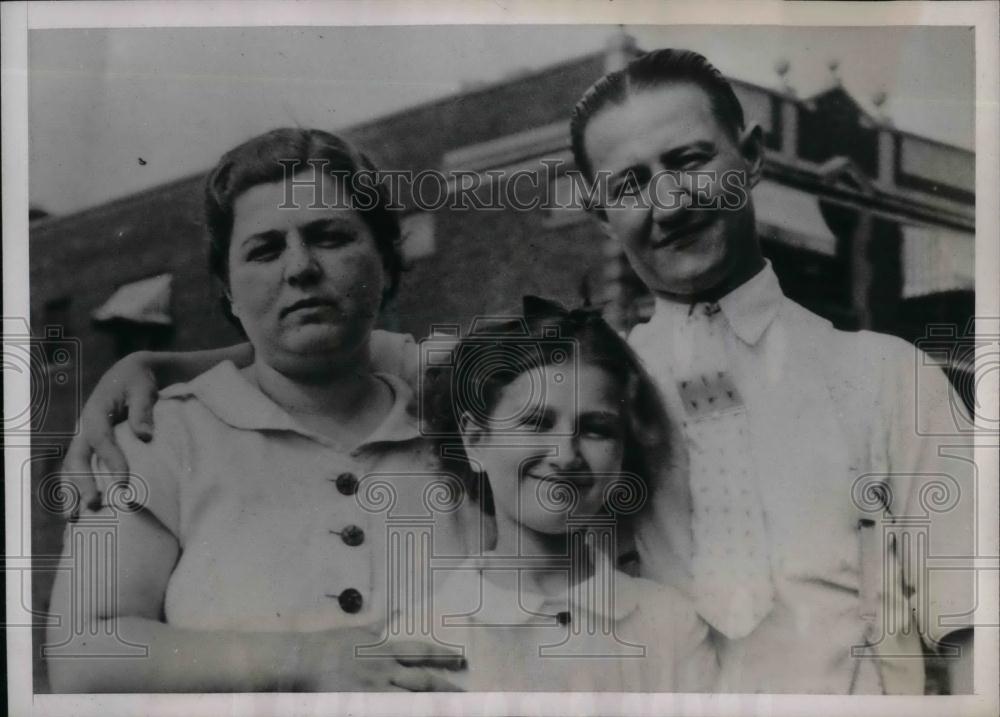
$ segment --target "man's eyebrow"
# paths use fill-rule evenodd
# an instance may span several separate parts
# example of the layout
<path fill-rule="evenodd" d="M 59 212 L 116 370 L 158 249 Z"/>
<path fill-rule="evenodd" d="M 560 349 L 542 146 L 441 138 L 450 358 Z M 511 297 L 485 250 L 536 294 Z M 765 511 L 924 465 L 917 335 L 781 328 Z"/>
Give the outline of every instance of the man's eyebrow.
<path fill-rule="evenodd" d="M 668 165 L 686 152 L 695 151 L 703 151 L 707 152 L 714 151 L 715 145 L 713 142 L 705 140 L 696 141 L 675 147 L 660 155 L 660 160 L 664 165 Z M 613 174 L 612 178 L 616 179 L 626 177 L 630 174 L 638 174 L 646 169 L 646 165 L 640 162 L 628 166 Z"/>
<path fill-rule="evenodd" d="M 715 150 L 715 143 L 705 140 L 700 140 L 673 148 L 661 155 L 661 161 L 665 166 L 678 157 L 690 151 L 700 151 L 707 152 Z"/>

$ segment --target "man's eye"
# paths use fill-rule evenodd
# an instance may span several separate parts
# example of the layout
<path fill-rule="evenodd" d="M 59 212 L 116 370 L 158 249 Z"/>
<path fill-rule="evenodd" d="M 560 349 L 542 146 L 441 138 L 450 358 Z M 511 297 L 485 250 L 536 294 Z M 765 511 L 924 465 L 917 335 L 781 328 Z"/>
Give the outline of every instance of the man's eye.
<path fill-rule="evenodd" d="M 701 166 L 705 163 L 706 159 L 705 155 L 688 155 L 688 156 L 681 158 L 678 163 L 678 168 L 684 170 L 697 168 Z"/>
<path fill-rule="evenodd" d="M 626 197 L 635 197 L 640 191 L 645 182 L 644 178 L 633 172 L 630 172 L 618 182 L 611 186 L 611 191 L 612 197 L 617 200 Z"/>

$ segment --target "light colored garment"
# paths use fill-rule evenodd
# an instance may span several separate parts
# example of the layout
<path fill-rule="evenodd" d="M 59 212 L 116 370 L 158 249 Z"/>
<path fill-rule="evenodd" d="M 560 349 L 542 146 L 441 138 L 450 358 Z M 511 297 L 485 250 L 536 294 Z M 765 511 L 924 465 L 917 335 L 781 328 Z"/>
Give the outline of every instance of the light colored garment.
<path fill-rule="evenodd" d="M 385 619 L 387 516 L 428 516 L 434 518 L 434 549 L 451 555 L 464 550 L 463 509 L 445 513 L 428 507 L 426 490 L 444 478 L 430 444 L 420 437 L 415 418 L 407 410 L 413 392 L 403 381 L 391 375 L 378 374 L 393 392 L 393 408 L 372 435 L 351 450 L 338 450 L 329 440 L 308 430 L 257 389 L 228 361 L 190 381 L 164 389 L 154 410 L 155 434 L 149 445 L 136 439 L 124 424 L 115 435 L 127 458 L 140 501 L 178 541 L 182 553 L 168 583 L 164 610 L 167 623 L 186 628 L 262 630 L 310 630 L 374 623 Z M 349 588 L 358 592 L 353 602 L 340 599 Z"/>
<path fill-rule="evenodd" d="M 881 660 L 852 658 L 851 646 L 863 646 L 869 625 L 862 598 L 859 517 L 875 519 L 876 546 L 890 546 L 889 534 L 905 523 L 910 539 L 924 540 L 930 556 L 973 556 L 973 473 L 967 439 L 955 436 L 950 389 L 941 370 L 923 365 L 921 354 L 904 340 L 869 332 L 844 333 L 785 297 L 769 264 L 759 274 L 709 308 L 725 319 L 725 349 L 732 378 L 745 404 L 750 434 L 750 453 L 743 457 L 761 492 L 770 563 L 776 591 L 774 609 L 748 638 L 720 641 L 721 691 L 828 693 L 869 692 L 922 693 L 924 680 L 920 634 L 934 645 L 948 632 L 970 624 L 963 614 L 974 606 L 971 573 L 920 570 L 915 549 L 907 554 L 885 547 L 875 565 L 888 564 L 884 598 L 878 581 L 881 620 L 868 635 Z M 691 517 L 685 503 L 654 493 L 652 511 L 636 528 L 642 574 L 691 590 L 691 565 L 678 564 L 674 556 L 692 556 Z M 659 299 L 653 319 L 635 329 L 629 339 L 660 388 L 670 416 L 687 430 L 686 413 L 679 390 L 675 350 L 680 327 L 693 307 Z M 895 523 L 872 504 L 862 486 L 881 482 Z M 948 498 L 935 505 L 934 482 L 942 486 Z M 727 569 L 724 554 L 717 569 Z"/>
<path fill-rule="evenodd" d="M 517 570 L 492 566 L 477 558 L 433 572 L 433 603 L 427 623 L 433 625 L 432 639 L 462 651 L 468 662 L 467 671 L 445 675 L 449 681 L 468 691 L 538 691 L 707 692 L 718 672 L 717 658 L 708 638 L 708 630 L 686 598 L 672 588 L 610 569 L 570 588 L 570 580 L 545 595 L 528 588 L 526 559 Z"/>

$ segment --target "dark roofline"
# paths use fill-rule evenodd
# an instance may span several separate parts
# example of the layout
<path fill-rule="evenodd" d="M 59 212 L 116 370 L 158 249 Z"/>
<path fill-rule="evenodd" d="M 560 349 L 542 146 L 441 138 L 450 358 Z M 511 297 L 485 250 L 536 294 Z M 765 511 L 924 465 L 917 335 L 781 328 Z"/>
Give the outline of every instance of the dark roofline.
<path fill-rule="evenodd" d="M 585 54 L 536 70 L 530 71 L 510 77 L 506 77 L 480 86 L 459 90 L 441 97 L 406 107 L 357 124 L 347 126 L 336 131 L 346 133 L 370 128 L 399 118 L 411 113 L 426 110 L 439 105 L 444 105 L 458 98 L 475 97 L 495 90 L 501 87 L 512 85 L 526 80 L 533 79 L 604 56 L 604 51 L 598 51 Z"/>
<path fill-rule="evenodd" d="M 498 88 L 538 78 L 604 56 L 604 49 L 582 55 L 533 71 L 511 77 L 507 77 L 470 89 L 462 89 L 444 96 L 413 105 L 352 125 L 335 129 L 339 133 L 346 134 L 362 131 L 386 124 L 412 113 L 420 112 L 451 102 L 460 97 L 473 97 L 493 91 Z M 126 195 L 102 204 L 65 215 L 53 215 L 31 222 L 30 233 L 59 224 L 62 220 L 88 218 L 106 212 L 111 212 L 119 206 L 139 202 L 150 196 L 175 190 L 205 176 L 210 168 L 132 194 Z M 803 98 L 781 90 L 734 78 L 726 77 L 731 83 L 766 93 L 801 106 L 805 106 L 824 94 L 839 89 L 855 103 L 863 115 L 874 122 L 882 123 L 870 115 L 846 88 L 843 84 L 834 85 Z M 896 135 L 902 135 L 974 156 L 975 152 L 953 144 L 919 135 L 890 125 L 888 129 Z M 636 57 L 647 51 L 637 48 Z"/>
<path fill-rule="evenodd" d="M 29 234 L 45 229 L 69 219 L 76 220 L 89 219 L 114 210 L 123 205 L 133 205 L 154 197 L 158 197 L 164 193 L 170 193 L 192 184 L 196 181 L 202 182 L 209 170 L 207 169 L 161 184 L 155 185 L 141 191 L 116 198 L 104 203 L 67 214 L 53 214 L 30 223 Z"/>

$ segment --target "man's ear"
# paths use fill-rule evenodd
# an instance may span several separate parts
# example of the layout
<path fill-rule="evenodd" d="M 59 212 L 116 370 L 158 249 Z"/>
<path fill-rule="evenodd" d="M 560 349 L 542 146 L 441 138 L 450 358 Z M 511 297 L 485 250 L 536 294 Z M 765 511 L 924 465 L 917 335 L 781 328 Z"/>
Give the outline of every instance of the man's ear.
<path fill-rule="evenodd" d="M 764 156 L 763 131 L 758 123 L 752 122 L 740 134 L 739 149 L 747 165 L 747 187 L 751 188 L 757 185 L 762 175 Z"/>

